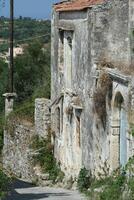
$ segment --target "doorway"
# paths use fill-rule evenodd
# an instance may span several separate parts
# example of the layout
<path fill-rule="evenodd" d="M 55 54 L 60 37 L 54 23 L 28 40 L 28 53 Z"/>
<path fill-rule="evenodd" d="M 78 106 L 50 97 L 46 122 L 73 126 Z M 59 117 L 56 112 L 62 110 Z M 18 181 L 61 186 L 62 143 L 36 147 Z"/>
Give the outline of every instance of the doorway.
<path fill-rule="evenodd" d="M 127 127 L 127 120 L 126 113 L 124 107 L 124 101 L 123 97 L 120 92 L 117 92 L 115 96 L 113 108 L 112 115 L 112 131 L 110 141 L 110 156 L 111 166 L 112 170 L 115 170 L 120 167 L 124 167 L 126 165 L 127 161 L 127 141 L 126 137 Z"/>

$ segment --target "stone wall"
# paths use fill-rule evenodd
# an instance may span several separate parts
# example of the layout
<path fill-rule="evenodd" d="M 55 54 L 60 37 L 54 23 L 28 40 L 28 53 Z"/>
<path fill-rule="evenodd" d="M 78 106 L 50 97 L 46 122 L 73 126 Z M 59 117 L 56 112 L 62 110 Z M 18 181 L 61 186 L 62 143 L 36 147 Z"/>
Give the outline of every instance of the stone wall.
<path fill-rule="evenodd" d="M 30 148 L 30 143 L 31 145 L 32 138 L 35 134 L 35 132 L 34 128 L 32 124 L 27 122 L 22 122 L 21 120 L 21 123 L 17 123 L 14 127 L 14 128 L 13 132 L 12 132 L 5 130 L 4 133 L 4 140 L 3 159 L 3 166 L 6 170 L 12 174 L 13 174 L 19 178 L 25 179 L 29 181 L 32 180 L 33 176 L 34 176 L 33 169 L 33 165 L 32 156 Z"/>
<path fill-rule="evenodd" d="M 46 137 L 48 133 L 48 129 L 50 128 L 50 103 L 51 101 L 47 99 L 43 98 L 39 98 L 35 100 L 35 130 L 36 134 L 42 137 Z"/>
<path fill-rule="evenodd" d="M 50 100 L 44 99 L 46 98 L 42 98 L 40 99 L 36 99 L 35 102 L 35 125 L 30 122 L 23 119 L 9 121 L 9 118 L 7 121 L 6 127 L 4 133 L 4 139 L 3 160 L 3 165 L 6 170 L 11 173 L 15 175 L 19 178 L 30 181 L 34 180 L 36 171 L 35 173 L 33 158 L 33 150 L 30 145 L 32 144 L 33 139 L 35 135 L 38 135 L 42 137 L 46 137 L 48 132 L 47 133 L 49 126 L 50 128 L 50 111 L 49 113 Z"/>

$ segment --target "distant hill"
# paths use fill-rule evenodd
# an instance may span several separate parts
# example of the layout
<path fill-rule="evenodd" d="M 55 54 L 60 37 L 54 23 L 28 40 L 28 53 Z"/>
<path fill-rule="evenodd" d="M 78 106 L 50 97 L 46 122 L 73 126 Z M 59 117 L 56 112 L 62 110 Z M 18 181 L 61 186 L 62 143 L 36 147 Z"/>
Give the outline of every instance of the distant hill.
<path fill-rule="evenodd" d="M 20 16 L 19 18 L 14 20 L 14 33 L 15 45 L 24 43 L 28 43 L 30 38 L 33 40 L 34 37 L 41 38 L 43 43 L 49 43 L 50 41 L 51 24 L 50 20 L 40 20 L 32 19 L 28 17 L 24 17 L 24 18 Z M 9 38 L 9 20 L 8 18 L 0 17 L 0 52 L 7 51 L 8 49 L 9 44 L 7 41 Z M 43 35 L 47 35 L 48 36 L 43 36 Z"/>

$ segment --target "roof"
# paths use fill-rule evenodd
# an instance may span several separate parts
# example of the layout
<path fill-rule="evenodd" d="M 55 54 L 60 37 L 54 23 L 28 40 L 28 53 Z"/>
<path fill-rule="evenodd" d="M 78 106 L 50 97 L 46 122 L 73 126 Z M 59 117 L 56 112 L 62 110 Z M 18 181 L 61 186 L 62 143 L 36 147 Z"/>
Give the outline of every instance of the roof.
<path fill-rule="evenodd" d="M 65 1 L 55 4 L 54 7 L 56 11 L 77 11 L 82 10 L 86 8 L 91 7 L 94 5 L 102 4 L 105 0 L 71 0 L 69 1 Z"/>

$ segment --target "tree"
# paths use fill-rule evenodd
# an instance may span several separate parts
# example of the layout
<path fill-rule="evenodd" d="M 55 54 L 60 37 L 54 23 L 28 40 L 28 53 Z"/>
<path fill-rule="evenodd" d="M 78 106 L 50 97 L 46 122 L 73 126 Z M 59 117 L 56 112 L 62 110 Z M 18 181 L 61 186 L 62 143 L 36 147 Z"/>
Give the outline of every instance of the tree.
<path fill-rule="evenodd" d="M 24 54 L 20 56 L 16 57 L 15 61 L 14 72 L 14 78 L 15 90 L 17 94 L 18 98 L 17 100 L 19 103 L 27 99 L 32 97 L 33 93 L 36 96 L 37 93 L 41 93 L 41 96 L 44 95 L 44 97 L 49 97 L 50 95 L 50 48 L 44 49 L 43 44 L 41 41 L 34 41 L 27 46 L 24 51 Z"/>

